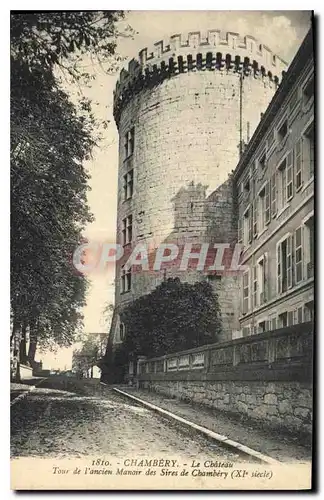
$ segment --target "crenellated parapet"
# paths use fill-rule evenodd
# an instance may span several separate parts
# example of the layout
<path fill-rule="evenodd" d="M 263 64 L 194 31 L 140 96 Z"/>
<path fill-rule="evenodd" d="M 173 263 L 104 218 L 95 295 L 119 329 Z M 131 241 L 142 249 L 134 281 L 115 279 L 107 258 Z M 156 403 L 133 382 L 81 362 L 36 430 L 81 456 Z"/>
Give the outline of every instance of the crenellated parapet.
<path fill-rule="evenodd" d="M 287 65 L 285 61 L 275 54 L 266 46 L 260 43 L 252 36 L 241 37 L 238 33 L 228 32 L 224 33 L 219 30 L 210 30 L 205 34 L 199 31 L 190 33 L 186 36 L 179 34 L 171 36 L 168 42 L 162 41 L 155 43 L 152 49 L 145 48 L 140 51 L 138 59 L 132 59 L 128 65 L 128 70 L 122 69 L 114 94 L 114 116 L 118 126 L 122 107 L 137 93 L 146 88 L 152 88 L 166 79 L 182 73 L 201 71 L 208 71 L 231 72 L 264 80 L 277 86 Z"/>

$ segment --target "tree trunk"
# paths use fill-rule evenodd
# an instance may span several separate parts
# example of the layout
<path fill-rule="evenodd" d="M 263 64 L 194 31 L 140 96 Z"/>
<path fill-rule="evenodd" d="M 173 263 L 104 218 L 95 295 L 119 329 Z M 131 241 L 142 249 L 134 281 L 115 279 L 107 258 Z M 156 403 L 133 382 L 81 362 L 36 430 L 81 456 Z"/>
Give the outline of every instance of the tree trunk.
<path fill-rule="evenodd" d="M 25 364 L 27 360 L 26 343 L 26 333 L 27 327 L 25 323 L 24 323 L 22 328 L 22 332 L 19 349 L 19 359 L 20 363 Z"/>
<path fill-rule="evenodd" d="M 17 333 L 19 330 L 19 322 L 14 318 L 13 323 L 13 327 L 10 339 L 10 345 L 12 346 L 15 341 L 16 335 L 17 337 Z"/>
<path fill-rule="evenodd" d="M 33 340 L 30 340 L 30 343 L 28 353 L 28 357 L 27 357 L 30 364 L 33 367 L 35 359 L 35 357 L 37 346 L 37 339 Z"/>
<path fill-rule="evenodd" d="M 31 366 L 34 367 L 34 363 L 37 346 L 37 322 L 33 320 L 30 324 L 30 340 L 28 354 L 27 358 Z"/>

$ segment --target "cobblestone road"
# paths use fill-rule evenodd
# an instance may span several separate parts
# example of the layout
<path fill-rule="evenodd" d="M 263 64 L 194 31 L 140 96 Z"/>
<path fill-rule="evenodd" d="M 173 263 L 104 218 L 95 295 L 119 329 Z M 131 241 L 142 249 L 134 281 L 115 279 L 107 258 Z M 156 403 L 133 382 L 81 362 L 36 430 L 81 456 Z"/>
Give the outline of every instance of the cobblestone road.
<path fill-rule="evenodd" d="M 43 382 L 31 392 L 11 406 L 11 457 L 33 457 L 80 458 L 91 455 L 107 455 L 120 458 L 127 456 L 177 455 L 190 459 L 198 456 L 202 459 L 217 459 L 235 461 L 244 461 L 244 457 L 238 455 L 216 444 L 133 403 L 103 386 L 98 385 L 90 385 L 85 381 L 64 380 L 54 377 Z"/>

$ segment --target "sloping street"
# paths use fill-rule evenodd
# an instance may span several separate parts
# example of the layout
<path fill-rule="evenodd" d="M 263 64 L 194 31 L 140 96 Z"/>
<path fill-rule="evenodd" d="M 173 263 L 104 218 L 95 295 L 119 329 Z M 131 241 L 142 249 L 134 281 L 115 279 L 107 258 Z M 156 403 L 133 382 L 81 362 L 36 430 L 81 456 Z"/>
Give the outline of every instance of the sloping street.
<path fill-rule="evenodd" d="M 235 461 L 245 461 L 244 457 L 238 455 L 160 416 L 124 398 L 97 382 L 93 384 L 85 381 L 53 377 L 42 382 L 26 395 L 13 402 L 11 409 L 11 457 L 66 458 L 80 458 L 91 455 L 123 458 L 133 456 L 182 456 L 187 460 L 198 456 L 202 459 L 217 459 Z"/>

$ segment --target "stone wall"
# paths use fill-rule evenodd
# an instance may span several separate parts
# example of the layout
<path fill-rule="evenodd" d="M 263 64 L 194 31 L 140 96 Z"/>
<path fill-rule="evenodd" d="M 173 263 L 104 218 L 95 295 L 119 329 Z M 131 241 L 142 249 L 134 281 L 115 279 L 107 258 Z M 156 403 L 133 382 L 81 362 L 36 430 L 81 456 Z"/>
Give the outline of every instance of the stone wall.
<path fill-rule="evenodd" d="M 216 383 L 208 381 L 152 381 L 143 383 L 143 387 L 168 396 L 174 396 L 184 400 L 202 404 L 228 413 L 264 421 L 267 426 L 275 428 L 281 428 L 292 433 L 301 432 L 311 434 L 312 426 L 312 388 L 310 383 L 290 382 L 226 381 L 220 381 Z"/>
<path fill-rule="evenodd" d="M 254 419 L 263 425 L 276 429 L 282 429 L 290 433 L 310 435 L 312 427 L 312 351 L 313 323 L 306 323 L 286 328 L 235 340 L 205 346 L 140 362 L 138 369 L 138 386 L 167 395 L 202 404 L 233 415 Z"/>

